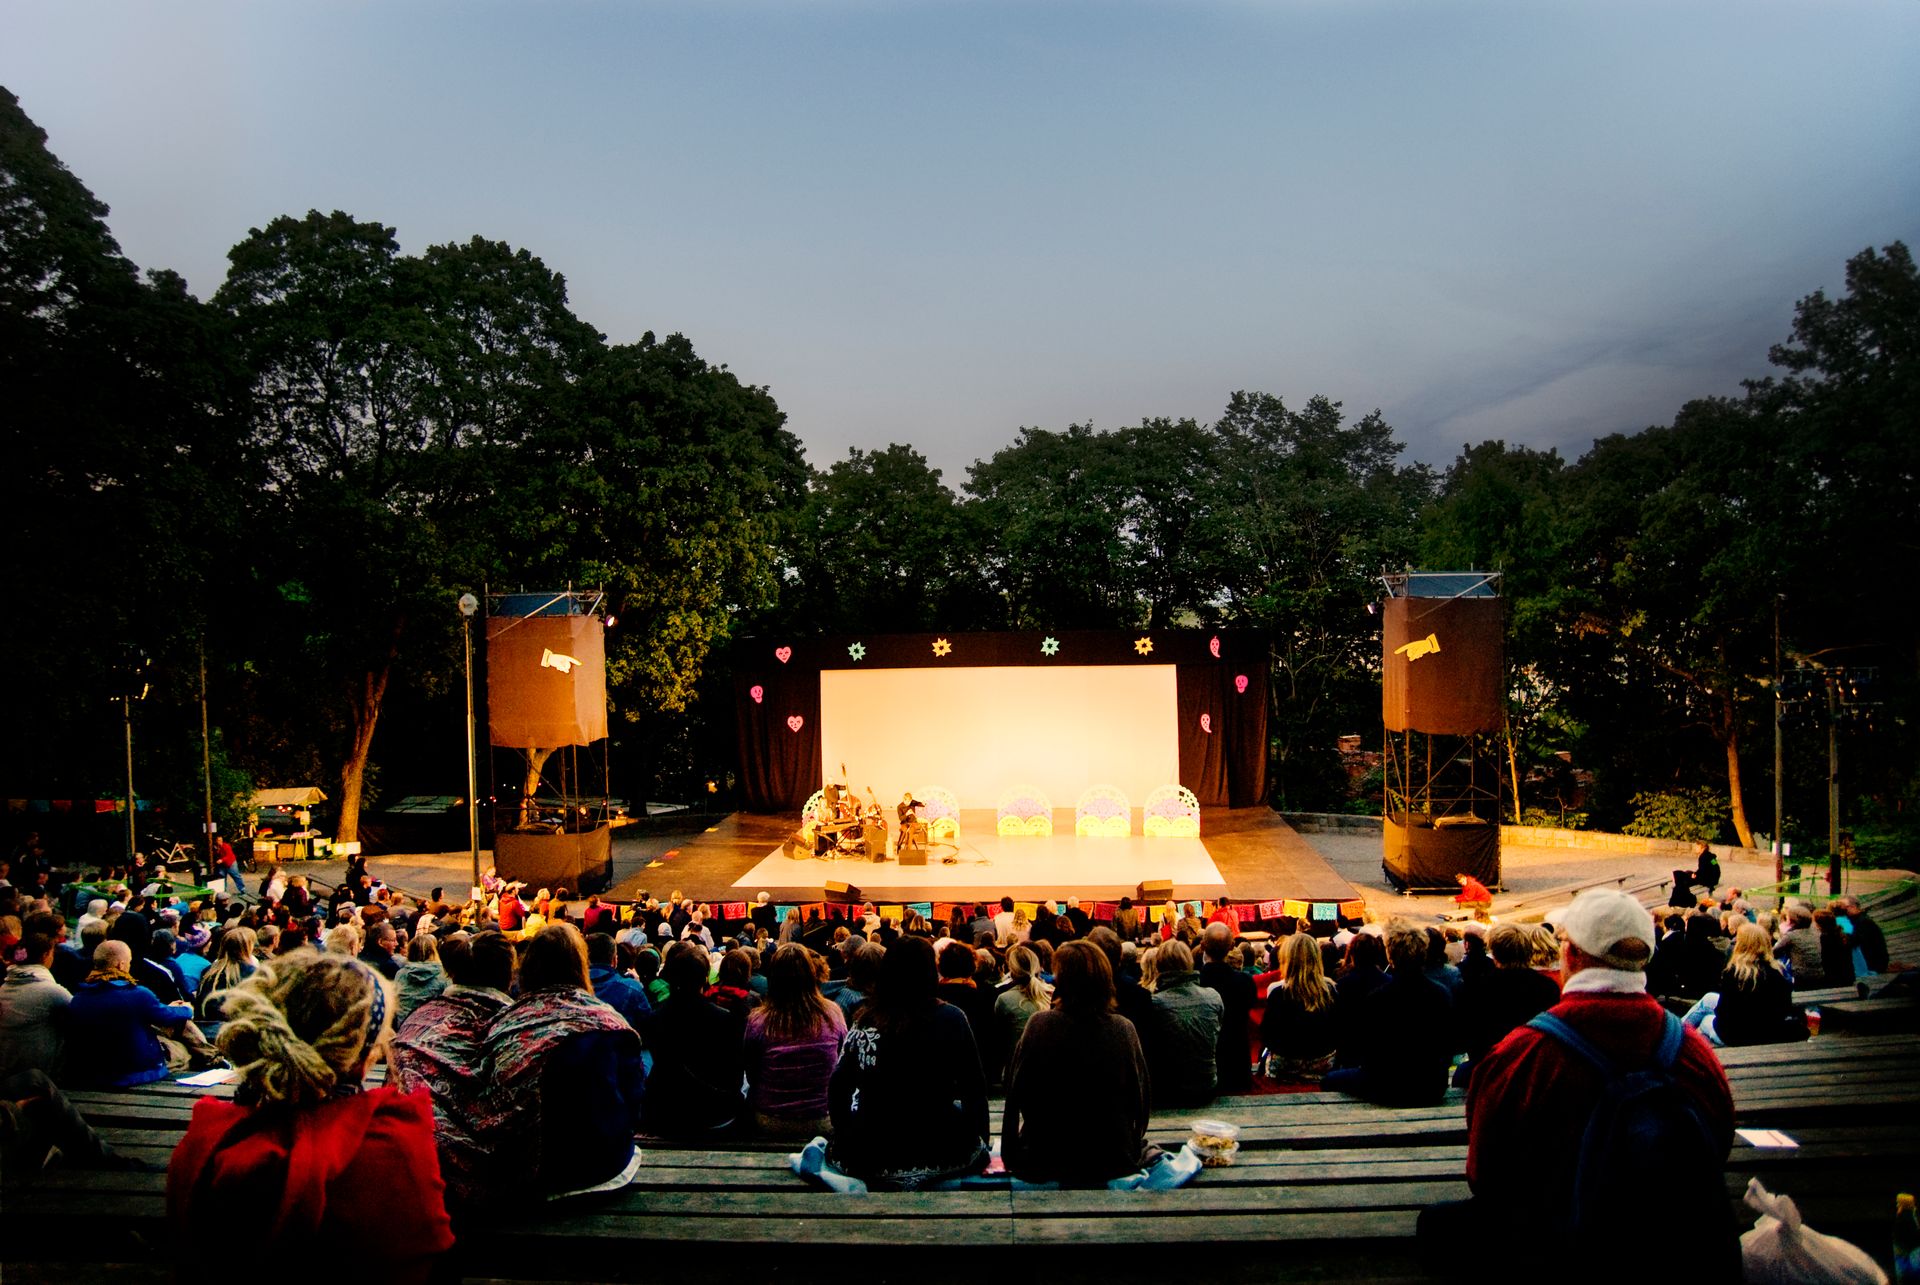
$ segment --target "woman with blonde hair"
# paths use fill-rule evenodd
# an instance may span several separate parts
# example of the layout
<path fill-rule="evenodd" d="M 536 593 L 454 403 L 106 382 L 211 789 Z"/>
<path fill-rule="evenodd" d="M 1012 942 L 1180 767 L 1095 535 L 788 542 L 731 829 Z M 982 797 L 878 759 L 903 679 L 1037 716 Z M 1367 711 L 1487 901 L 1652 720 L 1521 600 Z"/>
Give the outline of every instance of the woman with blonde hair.
<path fill-rule="evenodd" d="M 257 936 L 253 929 L 234 928 L 226 931 L 220 939 L 216 960 L 203 975 L 196 994 L 193 1013 L 198 1021 L 210 1023 L 222 1020 L 222 995 L 253 975 L 258 965 L 254 954 Z"/>
<path fill-rule="evenodd" d="M 1052 989 L 1040 976 L 1042 969 L 1037 952 L 1028 946 L 1015 946 L 1007 955 L 1009 982 L 994 1001 L 990 1038 L 993 1042 L 988 1064 L 996 1074 L 1007 1062 L 1031 1018 L 1050 1007 Z"/>
<path fill-rule="evenodd" d="M 402 1025 L 419 1006 L 443 993 L 449 983 L 448 975 L 441 963 L 437 938 L 424 926 L 432 921 L 422 919 L 423 931 L 408 939 L 405 951 L 406 962 L 398 969 L 394 982 L 397 994 L 396 1026 Z"/>
<path fill-rule="evenodd" d="M 215 1243 L 237 1226 L 248 1227 L 254 1244 L 268 1255 L 311 1254 L 316 1245 L 360 1245 L 386 1240 L 395 1226 L 409 1229 L 403 1244 L 388 1246 L 379 1263 L 384 1278 L 423 1282 L 452 1243 L 427 1096 L 388 1086 L 366 1089 L 363 1080 L 391 1034 L 392 997 L 387 983 L 367 965 L 340 955 L 300 950 L 265 965 L 226 995 L 220 1045 L 241 1080 L 231 1102 L 207 1096 L 196 1102 L 188 1131 L 174 1153 L 168 1171 L 168 1207 L 183 1243 Z"/>
<path fill-rule="evenodd" d="M 1686 1015 L 1687 1024 L 1695 1025 L 1715 1046 L 1737 1046 L 1795 1041 L 1807 1037 L 1805 1018 L 1793 1002 L 1792 989 L 1773 954 L 1772 940 L 1766 930 L 1755 924 L 1742 924 L 1737 931 L 1730 960 L 1720 976 L 1718 989 L 1703 996 Z"/>
<path fill-rule="evenodd" d="M 1278 1081 L 1317 1083 L 1334 1065 L 1337 1043 L 1336 1006 L 1338 986 L 1325 976 L 1318 942 L 1310 934 L 1296 933 L 1284 939 L 1279 947 L 1284 978 L 1269 989 L 1260 1029 L 1262 1041 L 1268 1052 L 1267 1075 Z"/>
<path fill-rule="evenodd" d="M 1024 908 L 1016 905 L 1009 929 L 1006 934 L 997 944 L 1003 948 L 1025 943 L 1029 940 L 1031 932 L 1031 922 Z"/>

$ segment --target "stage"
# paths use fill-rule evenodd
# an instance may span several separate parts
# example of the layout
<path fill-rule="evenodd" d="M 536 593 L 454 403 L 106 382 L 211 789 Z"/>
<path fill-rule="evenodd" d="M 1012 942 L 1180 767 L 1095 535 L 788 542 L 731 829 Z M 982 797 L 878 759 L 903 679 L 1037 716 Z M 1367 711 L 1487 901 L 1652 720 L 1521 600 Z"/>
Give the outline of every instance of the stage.
<path fill-rule="evenodd" d="M 891 855 L 882 863 L 846 854 L 829 859 L 787 856 L 782 844 L 797 829 L 798 817 L 737 813 L 666 854 L 660 861 L 623 879 L 604 895 L 615 901 L 631 901 L 643 891 L 661 900 L 674 890 L 708 902 L 752 901 L 761 890 L 783 905 L 822 900 L 827 881 L 851 884 L 869 899 L 893 902 L 1065 898 L 1114 901 L 1145 880 L 1172 880 L 1176 900 L 1227 898 L 1235 903 L 1287 900 L 1340 903 L 1362 898 L 1276 812 L 1260 808 L 1203 808 L 1199 839 L 1075 837 L 1072 810 L 1055 810 L 1053 836 L 999 837 L 992 810 L 962 810 L 959 842 L 929 846 L 926 866 L 903 866 Z"/>

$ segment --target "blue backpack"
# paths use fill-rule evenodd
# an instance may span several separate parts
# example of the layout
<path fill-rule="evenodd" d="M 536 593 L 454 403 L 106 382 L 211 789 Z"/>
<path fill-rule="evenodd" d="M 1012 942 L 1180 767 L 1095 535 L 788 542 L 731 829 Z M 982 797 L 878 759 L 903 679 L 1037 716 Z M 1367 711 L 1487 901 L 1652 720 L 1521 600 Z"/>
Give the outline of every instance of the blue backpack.
<path fill-rule="evenodd" d="M 1564 1229 L 1590 1266 L 1617 1259 L 1641 1267 L 1656 1262 L 1669 1277 L 1694 1281 L 1740 1280 L 1742 1259 L 1724 1173 L 1725 1151 L 1702 1111 L 1671 1075 L 1685 1038 L 1683 1022 L 1669 1013 L 1650 1067 L 1626 1071 L 1569 1024 L 1546 1012 L 1527 1024 L 1562 1043 L 1601 1072 L 1604 1087 L 1584 1130 Z"/>

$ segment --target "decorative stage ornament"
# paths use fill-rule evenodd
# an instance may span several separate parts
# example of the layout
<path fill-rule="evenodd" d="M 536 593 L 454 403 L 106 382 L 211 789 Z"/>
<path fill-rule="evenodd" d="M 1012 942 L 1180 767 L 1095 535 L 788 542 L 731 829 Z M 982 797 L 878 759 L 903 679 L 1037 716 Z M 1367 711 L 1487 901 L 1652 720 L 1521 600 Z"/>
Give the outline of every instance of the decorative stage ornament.
<path fill-rule="evenodd" d="M 1198 838 L 1200 831 L 1200 810 L 1197 797 L 1191 790 L 1176 784 L 1159 786 L 1148 794 L 1142 806 L 1143 832 L 1148 837 Z"/>
<path fill-rule="evenodd" d="M 1142 636 L 1134 641 L 1134 649 L 1138 655 L 1145 656 L 1150 654 L 1153 649 L 1153 642 L 1150 637 Z"/>
<path fill-rule="evenodd" d="M 1076 804 L 1075 834 L 1081 837 L 1127 837 L 1131 835 L 1131 807 L 1127 795 L 1117 787 L 1110 785 L 1095 785 L 1084 792 Z"/>
<path fill-rule="evenodd" d="M 934 641 L 932 645 L 933 654 L 937 657 L 946 657 L 952 652 L 952 646 L 950 641 L 944 638 L 939 638 Z"/>
<path fill-rule="evenodd" d="M 960 811 L 957 796 L 946 787 L 932 786 L 916 791 L 916 796 L 923 802 L 918 814 L 927 825 L 929 839 L 957 842 L 960 832 L 959 819 Z"/>
<path fill-rule="evenodd" d="M 1052 835 L 1052 805 L 1049 797 L 1033 786 L 1017 787 L 1003 796 L 997 808 L 996 833 L 1004 837 L 1037 836 L 1044 837 Z"/>
<path fill-rule="evenodd" d="M 759 704 L 763 702 L 764 696 L 764 688 L 760 685 L 755 685 L 750 688 L 750 696 L 754 703 Z"/>
<path fill-rule="evenodd" d="M 866 649 L 863 643 L 855 642 L 848 647 L 848 653 L 851 659 L 856 662 L 863 660 L 866 653 Z"/>
<path fill-rule="evenodd" d="M 1056 655 L 1060 649 L 1060 643 L 1056 638 L 1049 636 L 1042 641 L 1041 650 L 1043 654 L 1050 657 Z"/>
<path fill-rule="evenodd" d="M 1404 655 L 1410 663 L 1430 654 L 1440 653 L 1441 648 L 1436 635 L 1430 633 L 1426 638 L 1413 640 L 1395 649 L 1395 654 Z"/>
<path fill-rule="evenodd" d="M 804 724 L 804 720 L 802 716 L 798 714 L 788 716 L 786 723 L 792 732 L 798 733 Z"/>
<path fill-rule="evenodd" d="M 1202 713 L 1200 716 L 1200 724 L 1204 732 L 1210 735 L 1212 732 L 1212 722 L 1210 713 Z"/>
<path fill-rule="evenodd" d="M 1234 681 L 1237 693 L 1243 694 L 1247 691 L 1249 684 L 1249 679 L 1247 675 L 1242 674 L 1236 676 Z"/>
<path fill-rule="evenodd" d="M 792 648 L 788 646 L 781 646 L 775 650 L 775 656 L 783 665 L 789 662 L 793 653 Z"/>
<path fill-rule="evenodd" d="M 541 667 L 551 668 L 564 675 L 570 674 L 573 668 L 578 667 L 581 663 L 579 659 L 570 655 L 553 652 L 549 649 L 543 649 Z"/>
<path fill-rule="evenodd" d="M 1220 638 L 1216 635 L 1211 638 L 1209 642 L 1209 648 L 1211 655 L 1215 658 L 1219 658 L 1221 654 L 1221 643 Z"/>

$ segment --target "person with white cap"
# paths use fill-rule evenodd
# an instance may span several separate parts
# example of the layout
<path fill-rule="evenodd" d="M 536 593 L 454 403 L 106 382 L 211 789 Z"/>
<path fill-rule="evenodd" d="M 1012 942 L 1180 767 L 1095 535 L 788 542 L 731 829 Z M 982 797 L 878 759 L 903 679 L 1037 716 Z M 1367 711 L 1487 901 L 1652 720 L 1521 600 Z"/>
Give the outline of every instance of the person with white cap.
<path fill-rule="evenodd" d="M 1645 970 L 1652 956 L 1656 932 L 1649 911 L 1632 897 L 1614 890 L 1587 890 L 1554 919 L 1564 981 L 1561 1001 L 1539 1018 L 1510 1032 L 1478 1065 L 1467 1087 L 1469 1202 L 1432 1207 L 1420 1216 L 1420 1237 L 1430 1248 L 1495 1235 L 1516 1246 L 1579 1253 L 1593 1280 L 1652 1261 L 1688 1281 L 1739 1279 L 1740 1258 L 1728 1204 L 1706 1197 L 1685 1210 L 1661 1203 L 1669 1187 L 1692 1181 L 1700 1190 L 1723 1192 L 1721 1173 L 1732 1142 L 1733 1106 L 1729 1084 L 1713 1049 L 1697 1031 L 1678 1023 L 1647 990 Z M 1579 1178 L 1589 1177 L 1586 1135 L 1620 1077 L 1646 1071 L 1665 1078 L 1702 1134 L 1701 1174 L 1650 1173 L 1635 1176 L 1646 1205 L 1644 1220 L 1597 1239 L 1593 1226 L 1569 1225 Z M 1663 1052 L 1672 1057 L 1664 1072 L 1659 1071 Z M 1611 1077 L 1593 1058 L 1609 1063 Z"/>

